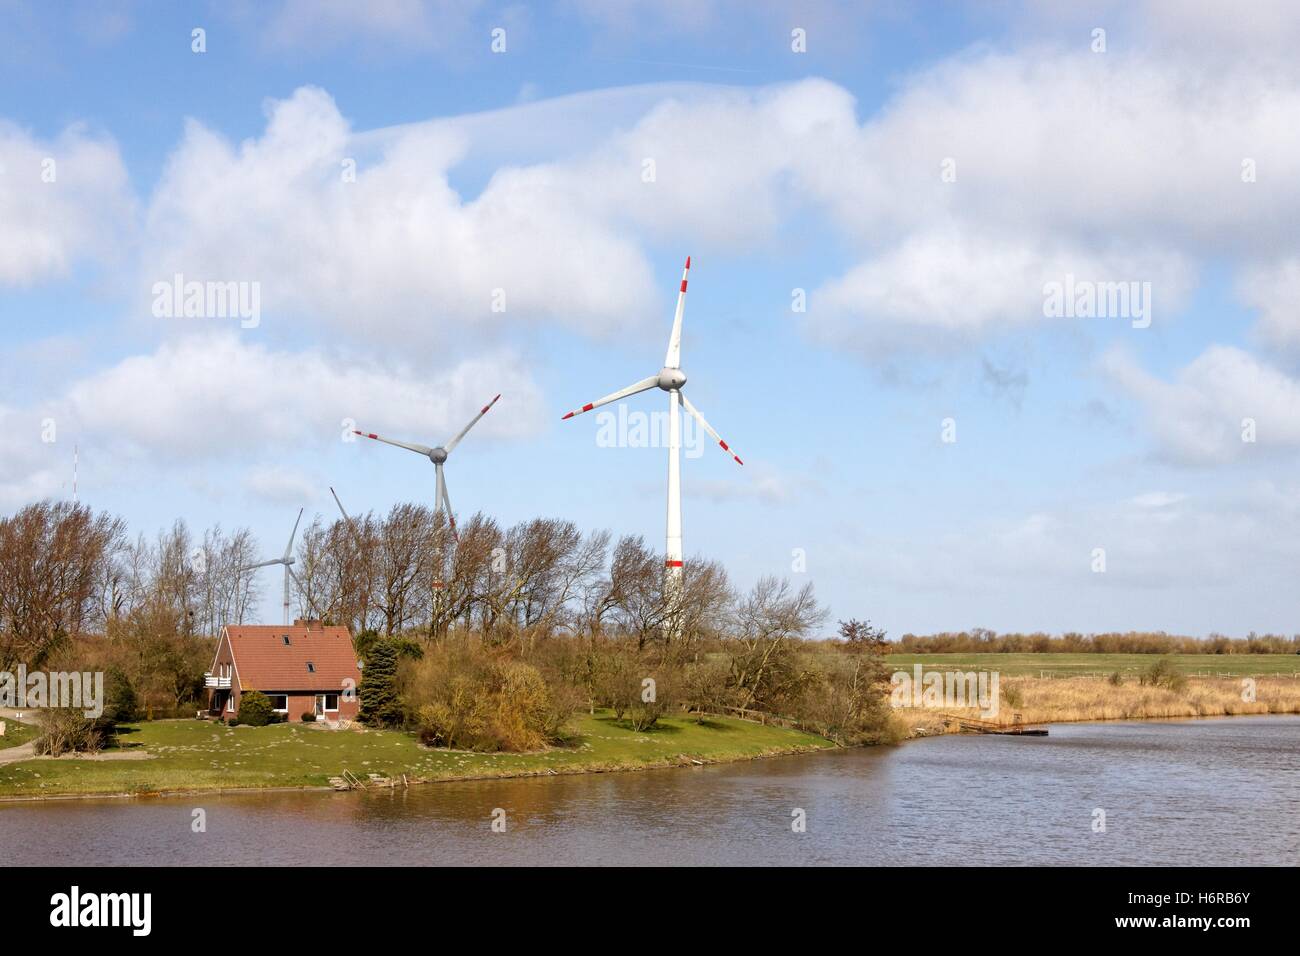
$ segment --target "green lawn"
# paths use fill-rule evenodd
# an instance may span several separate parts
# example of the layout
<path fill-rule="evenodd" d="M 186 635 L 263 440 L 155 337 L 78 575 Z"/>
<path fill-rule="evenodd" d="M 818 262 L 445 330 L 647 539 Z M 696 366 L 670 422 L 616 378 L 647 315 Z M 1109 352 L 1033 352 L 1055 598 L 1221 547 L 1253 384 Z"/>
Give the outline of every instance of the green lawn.
<path fill-rule="evenodd" d="M 927 670 L 981 670 L 996 671 L 1005 676 L 1086 675 L 1106 676 L 1115 671 L 1134 674 L 1151 666 L 1160 656 L 1147 654 L 1107 654 L 1085 653 L 1033 654 L 972 653 L 964 654 L 889 654 L 888 659 L 889 668 L 909 670 L 919 662 Z M 1300 673 L 1300 655 L 1265 654 L 1201 655 L 1173 655 L 1178 670 L 1189 675 L 1261 676 L 1274 675 L 1289 677 Z"/>
<path fill-rule="evenodd" d="M 0 750 L 18 746 L 26 743 L 36 736 L 36 729 L 32 725 L 19 722 L 10 718 L 0 718 L 6 725 L 5 735 L 0 736 Z"/>
<path fill-rule="evenodd" d="M 615 770 L 688 763 L 692 760 L 717 761 L 830 747 L 830 742 L 801 732 L 728 718 L 710 718 L 703 726 L 681 717 L 659 721 L 662 726 L 648 732 L 633 732 L 599 711 L 595 717 L 583 714 L 573 721 L 577 736 L 572 746 L 535 754 L 478 754 L 422 748 L 410 734 L 394 731 L 329 731 L 296 724 L 231 728 L 195 720 L 157 721 L 128 726 L 120 738 L 122 749 L 149 753 L 150 760 L 47 759 L 0 765 L 0 797 L 92 793 L 140 793 L 194 789 L 322 786 L 346 768 L 365 780 L 367 773 L 429 779 L 516 775 L 581 770 Z"/>

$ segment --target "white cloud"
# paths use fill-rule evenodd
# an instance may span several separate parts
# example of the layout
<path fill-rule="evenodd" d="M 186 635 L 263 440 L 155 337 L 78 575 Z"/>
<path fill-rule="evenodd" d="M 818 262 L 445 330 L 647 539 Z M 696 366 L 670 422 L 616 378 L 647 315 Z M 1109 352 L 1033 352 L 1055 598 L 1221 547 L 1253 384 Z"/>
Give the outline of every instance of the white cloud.
<path fill-rule="evenodd" d="M 848 342 L 869 350 L 906 344 L 945 347 L 962 344 L 990 328 L 1074 320 L 1045 317 L 1045 287 L 1048 282 L 1064 283 L 1069 275 L 1080 282 L 1149 282 L 1153 309 L 1139 320 L 1133 316 L 1104 316 L 1090 320 L 1120 328 L 1131 327 L 1134 321 L 1163 321 L 1183 304 L 1190 289 L 1192 270 L 1180 257 L 1166 252 L 1092 251 L 1078 246 L 1065 248 L 1046 239 L 1031 240 L 982 237 L 973 230 L 953 228 L 942 232 L 912 234 L 899 246 L 853 268 L 849 273 L 814 291 L 809 302 L 808 325 L 814 336 L 836 342 Z"/>
<path fill-rule="evenodd" d="M 392 431 L 395 437 L 433 445 L 450 437 L 494 394 L 504 393 L 497 414 L 484 418 L 476 437 L 508 439 L 531 434 L 541 427 L 541 403 L 537 387 L 521 360 L 505 353 L 465 360 L 436 373 L 406 365 L 385 366 L 352 357 L 334 357 L 318 351 L 276 352 L 231 335 L 188 338 L 162 346 L 154 353 L 130 357 L 73 385 L 60 402 L 67 425 L 117 453 L 130 450 L 161 462 L 238 460 L 271 451 L 286 456 L 301 447 L 327 447 L 346 439 L 348 419 L 369 430 Z"/>
<path fill-rule="evenodd" d="M 266 324 L 284 323 L 294 316 L 318 318 L 355 338 L 405 344 L 443 344 L 454 330 L 469 328 L 488 336 L 496 326 L 546 319 L 594 333 L 643 318 L 659 296 L 638 246 L 610 223 L 586 211 L 580 183 L 558 184 L 547 166 L 499 170 L 477 198 L 465 202 L 449 185 L 447 175 L 467 147 L 452 129 L 414 126 L 387 141 L 377 162 L 357 168 L 357 182 L 343 182 L 341 162 L 350 157 L 350 129 L 327 93 L 305 87 L 288 100 L 271 103 L 266 134 L 237 148 L 192 121 L 151 203 L 140 297 L 157 281 L 179 273 L 198 279 L 259 281 Z"/>
<path fill-rule="evenodd" d="M 54 442 L 43 441 L 49 435 L 46 420 L 51 417 L 49 409 L 20 409 L 0 404 L 0 507 L 6 508 L 70 491 L 72 472 L 72 440 L 64 434 L 65 440 L 60 441 L 60 420 L 54 419 Z"/>
<path fill-rule="evenodd" d="M 111 259 L 123 236 L 129 235 L 134 213 L 126 172 L 115 144 L 109 139 L 92 137 L 82 126 L 70 126 L 52 141 L 39 140 L 9 122 L 0 121 L 0 216 L 4 217 L 0 234 L 0 285 L 22 286 L 66 275 L 79 260 L 95 258 Z"/>
<path fill-rule="evenodd" d="M 1181 493 L 1154 491 L 1137 495 L 1130 499 L 1130 503 L 1144 509 L 1157 510 L 1169 509 L 1187 499 L 1188 495 Z"/>
<path fill-rule="evenodd" d="M 1216 629 L 1239 634 L 1249 629 L 1289 631 L 1288 585 L 1300 556 L 1300 486 L 1262 482 L 1238 491 L 1193 495 L 1180 492 L 1158 492 L 1115 500 L 1058 500 L 1030 513 L 996 508 L 938 534 L 855 534 L 847 527 L 823 546 L 818 563 L 823 577 L 842 576 L 850 589 L 870 582 L 878 605 L 907 607 L 897 627 L 921 631 L 968 627 L 997 618 L 1003 630 L 1106 630 L 1159 629 L 1203 635 Z M 1097 547 L 1105 551 L 1105 572 L 1093 571 Z"/>
<path fill-rule="evenodd" d="M 259 498 L 275 504 L 287 504 L 308 502 L 315 498 L 319 491 L 319 483 L 314 481 L 300 470 L 277 464 L 255 466 L 246 476 L 244 484 L 246 489 Z"/>
<path fill-rule="evenodd" d="M 738 478 L 721 478 L 693 477 L 683 485 L 687 497 L 706 500 L 715 504 L 752 501 L 767 506 L 789 505 L 820 489 L 820 483 L 806 474 L 777 472 L 769 467 L 746 465 L 745 469 L 753 474 Z"/>
<path fill-rule="evenodd" d="M 975 52 L 909 78 L 886 106 L 859 127 L 847 124 L 838 110 L 801 143 L 790 166 L 791 181 L 825 207 L 863 254 L 857 266 L 823 287 L 822 304 L 807 315 L 809 329 L 832 341 L 873 350 L 895 325 L 986 332 L 1008 327 L 1032 312 L 1033 289 L 1044 272 L 1088 273 L 1097 281 L 1142 280 L 1167 288 L 1160 298 L 1166 319 L 1184 300 L 1197 260 L 1211 256 L 1246 257 L 1296 246 L 1291 224 L 1300 212 L 1300 133 L 1282 118 L 1300 110 L 1300 85 L 1263 71 L 1234 73 L 1207 87 L 1193 64 L 1116 52 L 1094 56 L 1082 44 L 1080 53 L 1045 47 L 1004 55 Z M 1255 163 L 1256 182 L 1242 181 L 1245 159 Z M 956 178 L 945 182 L 945 162 Z"/>
<path fill-rule="evenodd" d="M 1292 0 L 1252 0 L 1246 7 L 1215 0 L 1097 0 L 1088 4 L 1068 4 L 1030 0 L 1029 11 L 1056 27 L 1055 35 L 1062 35 L 1061 26 L 1088 42 L 1093 28 L 1101 24 L 1108 28 L 1108 48 L 1183 60 L 1196 65 L 1202 72 L 1269 69 L 1295 71 L 1295 48 L 1300 42 L 1300 26 Z"/>
<path fill-rule="evenodd" d="M 637 325 L 666 298 L 647 262 L 645 244 L 730 251 L 774 248 L 795 221 L 818 209 L 833 221 L 856 264 L 824 285 L 806 324 L 821 339 L 871 350 L 885 340 L 917 345 L 931 329 L 974 336 L 1042 318 L 1042 282 L 1068 273 L 1101 281 L 1151 282 L 1166 321 L 1184 304 L 1197 258 L 1293 245 L 1291 224 L 1300 212 L 1300 138 L 1282 118 L 1300 112 L 1300 88 L 1243 74 L 1208 92 L 1178 64 L 1037 49 L 1015 56 L 973 55 L 914 76 L 882 111 L 859 125 L 852 95 L 832 82 L 811 80 L 750 90 L 694 86 L 650 90 L 658 96 L 581 96 L 521 105 L 506 111 L 356 134 L 323 90 L 307 88 L 269 106 L 265 133 L 238 146 L 191 122 L 150 205 L 141 292 L 170 275 L 260 281 L 269 324 L 322 320 L 341 332 L 391 341 L 434 343 L 457 331 L 488 335 L 501 326 L 553 321 L 592 335 Z M 498 129 L 579 129 L 578 145 L 565 152 L 558 137 L 525 136 L 527 161 L 509 160 Z M 453 174 L 471 158 L 494 164 L 480 194 L 463 198 L 452 186 Z M 598 103 L 606 120 L 598 134 L 576 117 Z M 1240 179 L 1245 155 L 1262 171 L 1254 184 Z M 344 182 L 341 163 L 358 158 L 357 182 Z M 945 160 L 955 163 L 955 182 L 940 177 Z M 495 289 L 505 296 L 505 313 L 492 311 Z"/>
<path fill-rule="evenodd" d="M 1112 350 L 1102 361 L 1102 369 L 1143 407 L 1147 426 L 1163 457 L 1181 464 L 1211 464 L 1241 459 L 1256 449 L 1291 450 L 1300 447 L 1300 383 L 1238 348 L 1213 345 L 1178 373 L 1173 381 L 1165 381 L 1146 372 L 1124 353 Z M 1254 442 L 1243 441 L 1248 419 L 1253 423 Z"/>
<path fill-rule="evenodd" d="M 1267 343 L 1281 348 L 1293 350 L 1300 346 L 1300 258 L 1292 257 L 1265 265 L 1248 268 L 1238 277 L 1237 288 L 1240 299 L 1248 306 L 1258 310 L 1259 316 L 1256 331 Z"/>

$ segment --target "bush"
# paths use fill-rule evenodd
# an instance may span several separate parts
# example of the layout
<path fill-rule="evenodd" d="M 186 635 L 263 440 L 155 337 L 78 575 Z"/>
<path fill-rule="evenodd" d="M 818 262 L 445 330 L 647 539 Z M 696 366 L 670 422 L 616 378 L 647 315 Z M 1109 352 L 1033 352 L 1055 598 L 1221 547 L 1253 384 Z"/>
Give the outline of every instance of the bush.
<path fill-rule="evenodd" d="M 244 693 L 241 697 L 236 719 L 236 723 L 249 726 L 258 727 L 265 726 L 275 721 L 275 716 L 271 701 L 265 694 L 255 690 Z"/>
<path fill-rule="evenodd" d="M 640 732 L 653 728 L 661 717 L 680 707 L 680 681 L 678 672 L 671 667 L 661 665 L 642 676 L 635 680 L 635 689 L 626 707 L 627 723 L 632 730 Z"/>
<path fill-rule="evenodd" d="M 1172 658 L 1164 657 L 1156 661 L 1139 676 L 1140 685 L 1162 688 L 1178 693 L 1184 690 L 1187 684 L 1187 680 L 1185 676 L 1178 672 Z"/>
<path fill-rule="evenodd" d="M 80 709 L 44 708 L 39 711 L 37 718 L 40 733 L 33 743 L 37 754 L 55 756 L 71 752 L 95 753 L 101 750 L 113 729 L 111 721 L 88 719 Z"/>
<path fill-rule="evenodd" d="M 580 694 L 574 688 L 550 687 L 535 666 L 515 660 L 494 658 L 479 642 L 468 642 L 462 645 L 432 648 L 421 661 L 405 661 L 402 673 L 402 697 L 410 722 L 425 745 L 485 751 L 523 751 L 540 749 L 563 738 L 564 728 L 579 703 Z"/>
<path fill-rule="evenodd" d="M 708 714 L 723 714 L 734 704 L 735 695 L 730 679 L 730 665 L 724 660 L 707 659 L 685 666 L 682 682 L 682 703 L 695 714 L 698 722 L 702 723 Z"/>
<path fill-rule="evenodd" d="M 1109 676 L 1108 681 L 1111 686 L 1121 686 L 1124 682 L 1123 674 L 1119 670 L 1112 672 Z"/>
<path fill-rule="evenodd" d="M 1008 685 L 1002 688 L 1001 695 L 1006 704 L 1013 709 L 1020 709 L 1023 705 L 1023 693 L 1019 687 L 1015 685 Z"/>
<path fill-rule="evenodd" d="M 303 723 L 314 723 L 317 718 L 313 711 L 306 711 L 301 714 L 300 719 Z"/>
<path fill-rule="evenodd" d="M 888 703 L 886 690 L 889 680 L 884 654 L 872 647 L 854 648 L 847 646 L 839 653 L 801 653 L 794 662 L 803 677 L 795 686 L 796 692 L 783 699 L 784 715 L 796 720 L 800 726 L 843 744 L 853 746 L 897 742 L 904 734 Z"/>

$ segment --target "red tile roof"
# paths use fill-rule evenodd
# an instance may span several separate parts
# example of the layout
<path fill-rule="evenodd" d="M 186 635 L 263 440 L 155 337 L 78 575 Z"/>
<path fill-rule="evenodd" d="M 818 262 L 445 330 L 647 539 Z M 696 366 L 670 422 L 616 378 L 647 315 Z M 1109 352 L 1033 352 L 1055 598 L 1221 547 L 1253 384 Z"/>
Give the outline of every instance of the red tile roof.
<path fill-rule="evenodd" d="M 292 626 L 274 625 L 226 625 L 225 633 L 229 640 L 241 689 L 268 691 L 336 691 L 350 686 L 344 682 L 350 680 L 354 688 L 359 686 L 361 677 L 349 632 L 346 627 L 296 624 Z M 287 633 L 290 643 L 286 645 L 283 638 Z M 313 666 L 314 672 L 306 667 L 309 661 Z"/>

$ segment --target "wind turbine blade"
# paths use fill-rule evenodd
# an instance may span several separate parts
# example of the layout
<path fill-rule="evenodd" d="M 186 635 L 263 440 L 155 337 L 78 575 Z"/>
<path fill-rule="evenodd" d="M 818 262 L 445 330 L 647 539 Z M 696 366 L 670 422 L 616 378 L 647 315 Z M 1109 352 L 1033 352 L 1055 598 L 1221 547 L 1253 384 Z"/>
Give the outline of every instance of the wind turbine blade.
<path fill-rule="evenodd" d="M 596 408 L 649 389 L 656 386 L 658 382 L 658 375 L 648 377 L 621 390 L 606 396 L 562 416 L 563 421 Z"/>
<path fill-rule="evenodd" d="M 431 454 L 433 450 L 431 447 L 414 443 L 409 443 L 383 437 L 373 433 L 368 433 L 354 429 L 352 433 L 388 444 L 407 449 L 422 455 L 427 455 Z"/>
<path fill-rule="evenodd" d="M 316 606 L 316 602 L 312 599 L 302 581 L 290 567 L 286 564 L 286 569 L 299 589 L 303 599 L 306 602 L 311 618 L 320 619 L 324 616 L 320 614 L 320 609 Z"/>
<path fill-rule="evenodd" d="M 725 451 L 739 464 L 743 465 L 743 462 L 728 445 L 709 424 L 702 415 L 691 403 L 686 397 L 684 393 L 680 393 L 683 404 L 686 409 L 718 444 Z"/>
<path fill-rule="evenodd" d="M 299 514 L 297 518 L 283 557 L 287 567 L 287 563 L 292 551 L 293 543 L 304 509 L 300 508 Z"/>
<path fill-rule="evenodd" d="M 454 540 L 458 545 L 459 539 L 454 516 L 451 506 L 445 478 L 445 475 L 443 479 L 440 483 L 442 502 Z"/>
<path fill-rule="evenodd" d="M 354 523 L 342 505 L 340 500 L 331 485 L 330 490 L 345 521 L 349 527 L 355 540 L 360 545 L 359 534 Z"/>
<path fill-rule="evenodd" d="M 237 571 L 242 572 L 285 563 L 283 558 L 276 558 L 239 568 Z"/>
<path fill-rule="evenodd" d="M 467 424 L 463 430 L 444 446 L 445 451 L 449 454 L 465 436 L 469 431 L 493 406 L 501 397 L 498 393 L 488 404 L 484 406 L 476 416 Z"/>
<path fill-rule="evenodd" d="M 690 256 L 687 257 L 682 277 L 672 330 L 668 346 L 664 364 L 668 368 L 680 368 L 680 356 L 681 334 L 685 300 L 686 296 L 688 275 L 690 267 Z"/>

